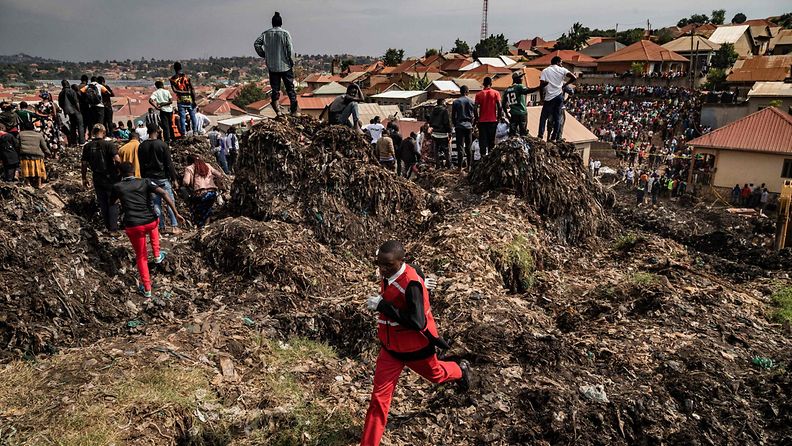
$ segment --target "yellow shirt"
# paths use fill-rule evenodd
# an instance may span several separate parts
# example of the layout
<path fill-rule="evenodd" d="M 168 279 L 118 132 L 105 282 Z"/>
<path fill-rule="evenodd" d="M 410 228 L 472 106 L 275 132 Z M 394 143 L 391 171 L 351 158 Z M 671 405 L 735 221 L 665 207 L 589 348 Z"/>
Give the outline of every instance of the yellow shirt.
<path fill-rule="evenodd" d="M 140 143 L 138 140 L 130 140 L 127 144 L 123 145 L 119 150 L 119 156 L 122 162 L 127 162 L 131 163 L 134 167 L 135 177 L 140 179 L 140 169 L 138 157 L 138 150 Z"/>

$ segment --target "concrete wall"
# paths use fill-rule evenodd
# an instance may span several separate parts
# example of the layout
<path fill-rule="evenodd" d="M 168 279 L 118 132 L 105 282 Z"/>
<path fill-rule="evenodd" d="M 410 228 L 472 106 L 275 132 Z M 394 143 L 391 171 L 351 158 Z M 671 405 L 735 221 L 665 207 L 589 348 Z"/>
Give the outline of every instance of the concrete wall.
<path fill-rule="evenodd" d="M 742 57 L 748 56 L 753 54 L 754 48 L 753 42 L 749 35 L 747 30 L 739 39 L 734 45 L 735 52 Z"/>
<path fill-rule="evenodd" d="M 724 126 L 750 114 L 748 103 L 740 104 L 727 104 L 713 103 L 711 104 L 703 104 L 702 109 L 701 124 L 712 128 L 713 130 Z"/>
<path fill-rule="evenodd" d="M 714 153 L 716 157 L 715 164 L 715 173 L 712 186 L 727 188 L 733 188 L 736 183 L 742 186 L 747 183 L 757 185 L 765 183 L 770 192 L 779 193 L 785 179 L 781 175 L 785 159 L 792 159 L 792 154 L 786 155 L 779 155 L 727 150 L 697 150 L 696 153 Z"/>
<path fill-rule="evenodd" d="M 781 100 L 781 106 L 778 108 L 782 111 L 792 114 L 792 97 L 777 98 L 767 97 L 753 97 L 749 99 L 749 113 L 755 112 L 770 106 L 770 103 L 776 100 Z"/>

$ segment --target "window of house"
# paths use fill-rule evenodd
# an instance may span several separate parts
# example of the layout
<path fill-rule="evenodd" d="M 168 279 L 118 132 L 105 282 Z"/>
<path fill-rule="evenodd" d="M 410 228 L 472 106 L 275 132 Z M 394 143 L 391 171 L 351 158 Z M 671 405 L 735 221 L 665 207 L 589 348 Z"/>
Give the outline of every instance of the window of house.
<path fill-rule="evenodd" d="M 792 159 L 785 159 L 783 165 L 781 177 L 784 178 L 792 178 Z"/>

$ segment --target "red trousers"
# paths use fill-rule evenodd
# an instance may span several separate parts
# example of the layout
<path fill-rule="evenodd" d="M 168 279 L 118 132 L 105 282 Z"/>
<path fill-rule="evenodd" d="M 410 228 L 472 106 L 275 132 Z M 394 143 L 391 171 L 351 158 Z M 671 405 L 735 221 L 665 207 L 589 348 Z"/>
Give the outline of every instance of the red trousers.
<path fill-rule="evenodd" d="M 426 379 L 433 383 L 440 383 L 462 379 L 462 372 L 458 364 L 454 362 L 439 361 L 435 355 L 425 359 L 414 361 L 401 361 L 395 358 L 384 349 L 381 349 L 377 360 L 374 378 L 374 384 L 369 408 L 367 413 L 361 442 L 361 446 L 378 446 L 385 429 L 388 414 L 394 390 L 403 369 L 406 366 Z"/>
<path fill-rule="evenodd" d="M 145 291 L 151 291 L 151 282 L 148 265 L 148 258 L 146 244 L 146 237 L 150 237 L 154 258 L 160 257 L 160 248 L 158 228 L 158 219 L 148 224 L 134 227 L 125 228 L 125 231 L 128 236 L 136 255 L 136 262 Z"/>

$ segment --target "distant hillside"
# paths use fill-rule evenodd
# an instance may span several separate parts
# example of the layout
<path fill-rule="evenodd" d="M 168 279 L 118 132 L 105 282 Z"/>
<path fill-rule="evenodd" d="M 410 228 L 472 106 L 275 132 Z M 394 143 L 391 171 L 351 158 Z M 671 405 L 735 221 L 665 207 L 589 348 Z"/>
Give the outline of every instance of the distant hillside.
<path fill-rule="evenodd" d="M 20 64 L 43 63 L 50 63 L 59 62 L 54 60 L 33 56 L 28 55 L 23 53 L 12 55 L 0 55 L 0 64 Z"/>

